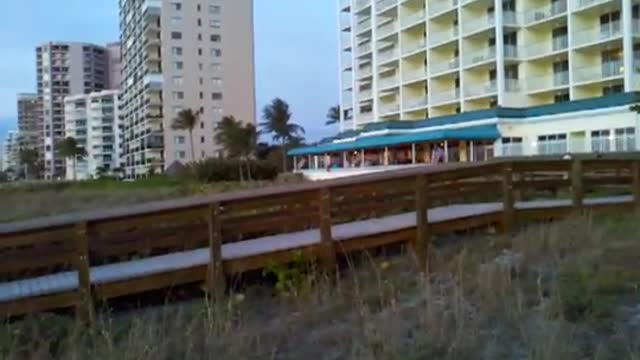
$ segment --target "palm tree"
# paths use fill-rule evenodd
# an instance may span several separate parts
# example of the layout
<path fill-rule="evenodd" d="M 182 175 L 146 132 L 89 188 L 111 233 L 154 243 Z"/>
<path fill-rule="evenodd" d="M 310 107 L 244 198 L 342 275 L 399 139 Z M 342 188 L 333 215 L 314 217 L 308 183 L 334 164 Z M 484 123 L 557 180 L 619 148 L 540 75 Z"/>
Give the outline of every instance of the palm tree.
<path fill-rule="evenodd" d="M 341 109 L 339 105 L 336 105 L 328 109 L 326 125 L 332 125 L 338 123 L 340 120 L 340 115 Z"/>
<path fill-rule="evenodd" d="M 198 125 L 200 113 L 197 111 L 195 112 L 190 109 L 186 109 L 179 112 L 176 118 L 173 120 L 172 129 L 177 130 L 185 130 L 189 132 L 190 147 L 191 153 L 191 161 L 195 163 L 195 152 L 194 147 L 193 132 L 194 128 Z"/>
<path fill-rule="evenodd" d="M 294 123 L 290 122 L 292 114 L 289 109 L 289 105 L 283 100 L 279 98 L 275 98 L 270 104 L 264 107 L 263 112 L 263 121 L 260 125 L 266 132 L 271 134 L 274 141 L 280 143 L 281 147 L 283 171 L 286 171 L 287 167 L 287 158 L 286 149 L 287 145 L 292 139 L 305 133 L 304 128 Z"/>
<path fill-rule="evenodd" d="M 59 142 L 57 146 L 59 154 L 66 159 L 72 158 L 73 174 L 73 180 L 76 181 L 76 165 L 77 159 L 86 156 L 86 152 L 84 148 L 79 146 L 75 138 L 71 137 L 67 137 Z"/>
<path fill-rule="evenodd" d="M 37 150 L 28 148 L 24 148 L 19 151 L 18 156 L 19 163 L 23 166 L 24 170 L 24 174 L 25 180 L 29 180 L 29 173 L 30 175 L 29 169 L 34 169 L 36 166 L 38 158 L 38 154 Z"/>
<path fill-rule="evenodd" d="M 225 116 L 216 126 L 215 141 L 223 147 L 226 157 L 230 159 L 235 159 L 239 161 L 239 169 L 240 179 L 243 180 L 242 164 L 246 163 L 248 177 L 251 178 L 250 166 L 248 161 L 255 151 L 257 145 L 258 132 L 253 124 L 247 124 L 243 125 L 241 121 L 236 120 L 234 116 Z"/>

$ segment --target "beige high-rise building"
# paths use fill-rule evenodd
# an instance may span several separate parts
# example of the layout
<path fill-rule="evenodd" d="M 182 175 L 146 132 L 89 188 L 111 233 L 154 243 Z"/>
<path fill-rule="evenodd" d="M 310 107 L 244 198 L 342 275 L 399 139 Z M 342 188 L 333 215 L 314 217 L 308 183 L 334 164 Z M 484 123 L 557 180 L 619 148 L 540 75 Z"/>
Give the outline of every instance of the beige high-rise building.
<path fill-rule="evenodd" d="M 176 162 L 186 163 L 218 155 L 219 149 L 214 139 L 216 125 L 223 116 L 231 115 L 245 122 L 255 123 L 255 100 L 253 24 L 253 0 L 120 0 L 122 59 L 122 115 L 124 119 L 124 164 L 127 178 L 137 178 L 145 176 L 152 170 L 166 169 Z M 200 113 L 200 122 L 193 131 L 193 151 L 196 159 L 192 159 L 191 142 L 188 131 L 172 129 L 172 124 L 178 113 L 186 108 Z"/>

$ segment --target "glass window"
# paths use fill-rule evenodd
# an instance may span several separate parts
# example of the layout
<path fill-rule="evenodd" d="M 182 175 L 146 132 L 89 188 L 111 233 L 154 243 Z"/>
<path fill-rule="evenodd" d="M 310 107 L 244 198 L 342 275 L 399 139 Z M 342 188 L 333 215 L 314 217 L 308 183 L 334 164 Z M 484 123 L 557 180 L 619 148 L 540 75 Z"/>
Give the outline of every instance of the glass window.
<path fill-rule="evenodd" d="M 593 152 L 608 152 L 611 150 L 610 145 L 610 130 L 598 130 L 591 132 L 591 144 Z"/>
<path fill-rule="evenodd" d="M 171 38 L 175 40 L 179 40 L 182 39 L 182 34 L 181 32 L 173 31 L 175 32 L 171 32 Z"/>
<path fill-rule="evenodd" d="M 174 139 L 176 145 L 181 145 L 185 144 L 185 136 L 175 136 Z"/>
<path fill-rule="evenodd" d="M 178 11 L 182 10 L 182 3 L 177 1 L 173 1 L 171 4 L 171 8 L 176 11 Z"/>
<path fill-rule="evenodd" d="M 209 13 L 212 14 L 220 14 L 221 12 L 221 7 L 217 5 L 209 5 Z"/>

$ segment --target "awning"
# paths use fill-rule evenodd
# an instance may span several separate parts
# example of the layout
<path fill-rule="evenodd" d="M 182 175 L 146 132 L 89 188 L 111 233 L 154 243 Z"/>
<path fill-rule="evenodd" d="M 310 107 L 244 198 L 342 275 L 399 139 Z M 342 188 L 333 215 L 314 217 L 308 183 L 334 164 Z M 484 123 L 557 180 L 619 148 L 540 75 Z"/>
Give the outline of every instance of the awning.
<path fill-rule="evenodd" d="M 428 142 L 437 142 L 447 140 L 462 140 L 493 141 L 501 137 L 496 124 L 454 129 L 449 129 L 419 132 L 397 135 L 362 137 L 352 141 L 346 142 L 318 144 L 318 145 L 292 149 L 287 153 L 292 156 L 301 155 L 315 155 L 336 152 L 352 151 L 366 149 L 380 148 Z"/>

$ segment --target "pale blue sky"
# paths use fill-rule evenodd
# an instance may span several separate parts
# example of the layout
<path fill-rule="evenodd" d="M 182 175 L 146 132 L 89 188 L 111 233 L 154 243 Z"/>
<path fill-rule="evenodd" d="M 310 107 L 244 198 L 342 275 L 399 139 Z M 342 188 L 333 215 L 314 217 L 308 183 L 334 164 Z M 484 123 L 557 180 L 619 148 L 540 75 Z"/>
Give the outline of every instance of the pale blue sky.
<path fill-rule="evenodd" d="M 335 130 L 323 126 L 327 109 L 338 102 L 338 73 L 336 0 L 255 0 L 256 85 L 259 110 L 272 98 L 277 96 L 289 101 L 294 115 L 294 121 L 306 127 L 309 139 L 314 140 L 332 134 Z M 101 44 L 118 39 L 118 0 L 22 0 L 18 1 L 5 1 L 3 5 L 3 19 L 0 24 L 0 141 L 8 129 L 14 128 L 16 111 L 15 96 L 17 92 L 30 92 L 35 90 L 35 47 L 38 43 L 51 40 L 83 41 Z"/>

